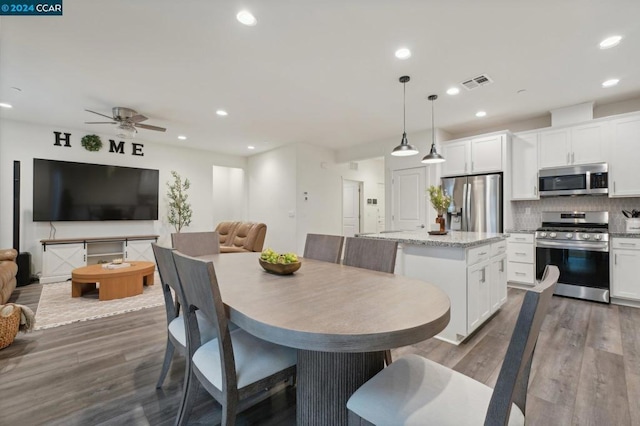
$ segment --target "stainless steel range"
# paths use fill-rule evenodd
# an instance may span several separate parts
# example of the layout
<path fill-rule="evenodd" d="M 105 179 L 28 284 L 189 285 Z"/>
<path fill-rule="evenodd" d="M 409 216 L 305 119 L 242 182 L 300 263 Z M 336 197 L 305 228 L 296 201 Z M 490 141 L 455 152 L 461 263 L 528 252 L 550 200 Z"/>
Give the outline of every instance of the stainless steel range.
<path fill-rule="evenodd" d="M 557 265 L 560 271 L 560 277 L 554 294 L 606 303 L 609 303 L 610 289 L 609 266 L 609 251 L 608 212 L 543 212 L 542 217 L 542 226 L 536 232 L 536 275 L 540 280 L 546 264 Z"/>

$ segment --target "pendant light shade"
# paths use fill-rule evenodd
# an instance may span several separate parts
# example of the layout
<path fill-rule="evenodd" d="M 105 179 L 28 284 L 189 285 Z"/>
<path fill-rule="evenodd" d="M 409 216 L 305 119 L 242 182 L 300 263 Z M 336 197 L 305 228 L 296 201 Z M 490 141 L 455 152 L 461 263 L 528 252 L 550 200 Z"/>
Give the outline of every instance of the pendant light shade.
<path fill-rule="evenodd" d="M 419 151 L 413 146 L 409 144 L 406 135 L 406 85 L 405 87 L 406 82 L 410 81 L 410 76 L 403 76 L 398 79 L 403 85 L 403 133 L 400 145 L 396 146 L 392 151 L 391 155 L 396 156 L 409 156 L 418 154 Z"/>
<path fill-rule="evenodd" d="M 432 105 L 432 141 L 430 153 L 423 158 L 421 162 L 427 164 L 432 164 L 441 163 L 445 161 L 444 157 L 437 153 L 435 145 L 435 138 L 434 115 L 434 109 L 433 105 L 435 100 L 437 99 L 437 95 L 430 95 L 428 98 Z"/>

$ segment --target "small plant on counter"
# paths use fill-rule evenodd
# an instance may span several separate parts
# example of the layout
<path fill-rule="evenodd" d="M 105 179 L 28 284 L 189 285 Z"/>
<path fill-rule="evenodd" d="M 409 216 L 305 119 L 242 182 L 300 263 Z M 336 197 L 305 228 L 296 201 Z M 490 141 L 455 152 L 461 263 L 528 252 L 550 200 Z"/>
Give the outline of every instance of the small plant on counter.
<path fill-rule="evenodd" d="M 430 200 L 433 207 L 437 212 L 438 215 L 444 215 L 448 208 L 451 202 L 451 197 L 444 192 L 441 186 L 435 186 L 431 185 L 428 190 L 430 195 Z"/>
<path fill-rule="evenodd" d="M 190 183 L 188 179 L 182 180 L 181 176 L 175 171 L 170 171 L 173 178 L 173 183 L 167 182 L 168 191 L 167 196 L 169 201 L 168 222 L 175 227 L 177 233 L 179 233 L 184 226 L 189 226 L 191 221 L 192 212 L 190 204 L 187 202 L 188 196 L 187 191 L 190 187 Z"/>

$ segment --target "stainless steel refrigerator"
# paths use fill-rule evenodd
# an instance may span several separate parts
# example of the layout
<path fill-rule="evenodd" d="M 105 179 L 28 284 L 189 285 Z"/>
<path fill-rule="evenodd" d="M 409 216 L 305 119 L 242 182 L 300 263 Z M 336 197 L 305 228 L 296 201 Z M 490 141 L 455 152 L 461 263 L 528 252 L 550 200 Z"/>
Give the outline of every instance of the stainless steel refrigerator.
<path fill-rule="evenodd" d="M 450 230 L 495 233 L 503 233 L 503 189 L 502 174 L 490 174 L 486 175 L 465 176 L 441 179 L 443 188 L 446 194 L 452 196 L 452 201 L 447 213 L 446 228 Z"/>

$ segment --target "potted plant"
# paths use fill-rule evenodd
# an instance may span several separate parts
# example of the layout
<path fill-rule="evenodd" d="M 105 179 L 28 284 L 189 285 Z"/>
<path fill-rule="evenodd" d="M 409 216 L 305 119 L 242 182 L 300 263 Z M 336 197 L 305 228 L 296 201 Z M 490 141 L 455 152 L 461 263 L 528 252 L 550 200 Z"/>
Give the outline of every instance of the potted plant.
<path fill-rule="evenodd" d="M 445 222 L 444 215 L 448 208 L 451 202 L 451 197 L 445 193 L 441 186 L 435 186 L 431 185 L 428 190 L 430 195 L 431 204 L 436 211 L 438 216 L 435 222 L 440 224 L 440 232 L 443 233 L 445 232 Z"/>
<path fill-rule="evenodd" d="M 182 227 L 190 225 L 192 213 L 190 203 L 187 202 L 188 196 L 187 191 L 190 187 L 190 183 L 188 179 L 182 180 L 181 176 L 175 171 L 170 171 L 173 178 L 173 183 L 167 182 L 168 191 L 167 196 L 169 201 L 168 222 L 175 227 L 177 234 L 181 231 Z"/>

